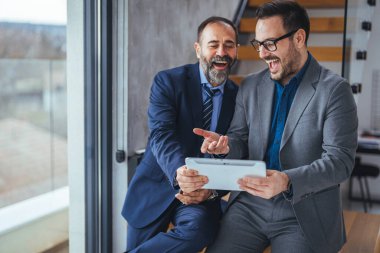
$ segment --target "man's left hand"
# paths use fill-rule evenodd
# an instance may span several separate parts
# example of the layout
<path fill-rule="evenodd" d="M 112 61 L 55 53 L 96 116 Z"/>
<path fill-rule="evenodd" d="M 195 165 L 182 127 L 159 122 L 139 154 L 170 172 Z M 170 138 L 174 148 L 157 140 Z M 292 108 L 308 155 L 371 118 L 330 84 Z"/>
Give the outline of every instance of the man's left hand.
<path fill-rule="evenodd" d="M 289 178 L 285 173 L 275 170 L 267 170 L 267 177 L 265 178 L 252 177 L 248 176 L 238 180 L 239 185 L 241 189 L 255 196 L 261 197 L 267 199 L 269 199 L 284 191 L 286 191 L 288 187 Z"/>
<path fill-rule="evenodd" d="M 178 193 L 174 196 L 179 200 L 184 204 L 187 205 L 194 204 L 198 204 L 208 199 L 209 197 L 212 193 L 212 191 L 207 189 L 201 189 L 188 193 L 184 192 Z"/>
<path fill-rule="evenodd" d="M 176 174 L 176 179 L 180 188 L 183 192 L 189 193 L 197 190 L 202 188 L 207 182 L 208 184 L 208 177 L 204 176 L 198 174 L 198 171 L 192 169 L 188 169 L 185 165 L 177 169 Z"/>

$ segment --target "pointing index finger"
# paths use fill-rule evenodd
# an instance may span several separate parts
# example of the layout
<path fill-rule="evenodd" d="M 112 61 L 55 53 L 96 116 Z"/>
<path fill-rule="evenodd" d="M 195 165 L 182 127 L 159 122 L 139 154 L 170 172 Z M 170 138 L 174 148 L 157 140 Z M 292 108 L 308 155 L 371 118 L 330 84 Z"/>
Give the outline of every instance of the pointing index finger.
<path fill-rule="evenodd" d="M 194 128 L 193 131 L 194 134 L 201 136 L 205 138 L 210 137 L 210 136 L 209 132 L 200 128 Z"/>

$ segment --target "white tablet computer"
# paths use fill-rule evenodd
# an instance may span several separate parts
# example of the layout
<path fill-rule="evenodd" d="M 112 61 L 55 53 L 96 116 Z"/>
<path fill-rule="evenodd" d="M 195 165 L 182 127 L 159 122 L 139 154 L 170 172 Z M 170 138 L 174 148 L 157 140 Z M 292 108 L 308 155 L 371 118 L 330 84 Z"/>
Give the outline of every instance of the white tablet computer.
<path fill-rule="evenodd" d="M 200 175 L 208 176 L 209 182 L 202 188 L 208 189 L 227 190 L 231 190 L 240 191 L 237 181 L 245 176 L 262 177 L 266 177 L 266 165 L 263 161 L 245 160 L 224 159 L 202 158 L 193 158 L 189 157 L 185 159 L 186 166 L 190 169 L 193 169 L 198 171 Z"/>

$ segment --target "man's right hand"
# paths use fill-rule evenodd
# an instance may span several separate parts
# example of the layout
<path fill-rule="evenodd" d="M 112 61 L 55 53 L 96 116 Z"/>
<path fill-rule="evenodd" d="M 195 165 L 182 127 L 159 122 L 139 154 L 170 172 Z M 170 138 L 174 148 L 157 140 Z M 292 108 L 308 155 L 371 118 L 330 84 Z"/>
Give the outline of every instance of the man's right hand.
<path fill-rule="evenodd" d="M 202 136 L 204 139 L 203 143 L 201 147 L 201 152 L 203 153 L 216 154 L 216 155 L 223 154 L 228 154 L 229 150 L 228 141 L 228 136 L 222 136 L 214 132 L 205 130 L 198 128 L 194 128 L 193 131 L 196 135 Z"/>

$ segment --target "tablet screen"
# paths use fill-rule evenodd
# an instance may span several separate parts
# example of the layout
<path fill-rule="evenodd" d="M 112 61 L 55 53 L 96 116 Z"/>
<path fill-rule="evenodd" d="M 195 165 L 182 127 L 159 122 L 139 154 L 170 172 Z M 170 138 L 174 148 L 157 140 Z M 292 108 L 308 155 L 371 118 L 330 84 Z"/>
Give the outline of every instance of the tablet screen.
<path fill-rule="evenodd" d="M 263 161 L 245 160 L 224 159 L 202 158 L 189 158 L 191 157 L 185 159 L 186 165 L 189 169 L 193 169 L 198 171 L 200 175 L 208 176 L 209 181 L 203 188 L 207 189 L 226 190 L 231 190 L 240 191 L 237 181 L 245 176 L 262 177 L 266 177 L 266 166 Z"/>

